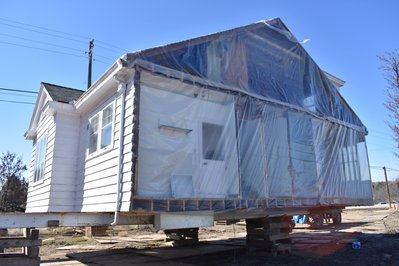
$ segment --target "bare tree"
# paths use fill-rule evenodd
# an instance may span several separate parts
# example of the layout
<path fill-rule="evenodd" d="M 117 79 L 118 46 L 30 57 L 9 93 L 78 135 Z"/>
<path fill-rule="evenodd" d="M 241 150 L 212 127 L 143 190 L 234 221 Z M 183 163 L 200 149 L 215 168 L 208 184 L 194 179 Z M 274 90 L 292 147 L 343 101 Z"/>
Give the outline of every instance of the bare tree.
<path fill-rule="evenodd" d="M 390 111 L 390 114 L 388 124 L 392 130 L 394 134 L 394 138 L 397 143 L 397 148 L 399 148 L 399 53 L 396 49 L 392 52 L 387 52 L 383 55 L 378 57 L 382 64 L 381 68 L 384 72 L 385 77 L 388 83 L 386 92 L 388 97 L 387 101 L 385 103 L 386 108 Z M 394 154 L 399 157 L 398 153 Z"/>

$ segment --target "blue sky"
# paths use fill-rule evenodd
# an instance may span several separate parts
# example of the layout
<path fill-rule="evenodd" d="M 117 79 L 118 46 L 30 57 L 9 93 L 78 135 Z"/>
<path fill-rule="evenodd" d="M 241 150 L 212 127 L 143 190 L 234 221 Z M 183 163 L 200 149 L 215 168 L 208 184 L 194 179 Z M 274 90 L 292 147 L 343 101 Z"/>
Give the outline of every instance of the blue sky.
<path fill-rule="evenodd" d="M 399 169 L 399 161 L 393 154 L 396 145 L 392 138 L 391 132 L 385 122 L 388 118 L 388 113 L 384 107 L 386 82 L 380 70 L 377 56 L 399 47 L 399 39 L 397 17 L 399 2 L 394 0 L 366 1 L 318 1 L 314 0 L 294 1 L 186 1 L 169 0 L 165 1 L 96 1 L 92 0 L 84 1 L 71 0 L 67 1 L 22 1 L 3 1 L 0 8 L 0 87 L 38 91 L 41 81 L 82 89 L 86 88 L 87 76 L 87 61 L 85 53 L 90 37 L 95 39 L 93 71 L 94 81 L 119 57 L 127 52 L 139 50 L 228 29 L 275 17 L 281 18 L 298 40 L 311 39 L 304 46 L 321 68 L 347 81 L 341 93 L 369 129 L 367 140 L 373 181 L 383 180 L 383 171 L 377 167 L 384 166 L 394 169 Z M 24 140 L 23 135 L 28 127 L 34 105 L 29 105 L 0 102 L 0 120 L 2 124 L 0 134 L 0 152 L 11 151 L 21 155 L 26 165 L 30 161 L 32 142 Z M 1 90 L 0 100 L 34 102 L 36 98 L 30 97 L 4 94 Z M 391 180 L 399 176 L 399 171 L 391 170 L 387 172 Z M 52 29 L 57 31 L 45 31 L 42 27 Z M 28 47 L 33 47 L 57 52 L 39 50 Z"/>

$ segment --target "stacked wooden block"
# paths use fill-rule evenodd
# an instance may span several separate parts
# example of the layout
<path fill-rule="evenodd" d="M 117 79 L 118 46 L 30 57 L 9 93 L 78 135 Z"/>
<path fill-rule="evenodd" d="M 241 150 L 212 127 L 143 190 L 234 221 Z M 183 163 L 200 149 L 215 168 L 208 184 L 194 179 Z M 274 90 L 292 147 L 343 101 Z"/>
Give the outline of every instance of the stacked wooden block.
<path fill-rule="evenodd" d="M 248 251 L 264 251 L 269 252 L 274 254 L 286 252 L 291 252 L 291 240 L 289 234 L 291 230 L 290 225 L 291 218 L 287 216 L 281 216 L 279 217 L 256 218 L 254 219 L 246 219 L 246 226 L 247 234 L 246 238 L 247 248 Z"/>
<path fill-rule="evenodd" d="M 39 249 L 43 241 L 39 239 L 39 231 L 36 229 L 31 230 L 25 228 L 24 237 L 11 237 L 5 236 L 0 238 L 0 248 L 4 250 L 8 248 L 19 248 L 23 247 L 24 249 L 23 253 L 19 253 L 3 254 L 5 253 L 0 254 L 0 265 L 10 265 L 8 266 L 16 265 L 37 266 L 40 264 Z"/>

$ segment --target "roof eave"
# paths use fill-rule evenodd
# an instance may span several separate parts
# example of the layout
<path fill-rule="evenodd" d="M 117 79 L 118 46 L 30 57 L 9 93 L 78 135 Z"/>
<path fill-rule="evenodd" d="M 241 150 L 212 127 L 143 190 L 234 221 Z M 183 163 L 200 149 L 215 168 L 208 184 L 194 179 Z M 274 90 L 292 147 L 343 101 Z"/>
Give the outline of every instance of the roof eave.
<path fill-rule="evenodd" d="M 90 108 L 91 104 L 97 100 L 97 98 L 101 97 L 105 91 L 109 89 L 109 86 L 116 85 L 120 82 L 113 78 L 120 73 L 122 69 L 126 68 L 126 61 L 122 58 L 126 56 L 126 55 L 117 60 L 96 82 L 92 85 L 86 93 L 85 93 L 76 101 L 74 103 L 76 110 L 81 113 L 86 111 Z"/>
<path fill-rule="evenodd" d="M 27 140 L 31 140 L 35 138 L 36 136 L 36 130 L 38 121 L 40 117 L 41 108 L 38 107 L 42 105 L 43 105 L 45 100 L 45 96 L 52 100 L 51 96 L 49 94 L 46 90 L 43 83 L 42 82 L 39 90 L 38 95 L 36 99 L 34 110 L 32 114 L 32 115 L 29 126 L 27 131 L 25 132 L 24 137 Z"/>

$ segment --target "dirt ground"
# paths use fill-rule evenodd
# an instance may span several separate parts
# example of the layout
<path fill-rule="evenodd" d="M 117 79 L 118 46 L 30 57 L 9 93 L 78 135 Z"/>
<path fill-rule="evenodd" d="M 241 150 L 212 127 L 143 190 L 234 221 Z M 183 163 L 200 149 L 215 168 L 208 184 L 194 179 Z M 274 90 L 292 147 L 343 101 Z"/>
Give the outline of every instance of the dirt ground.
<path fill-rule="evenodd" d="M 337 227 L 331 224 L 326 225 L 320 230 L 312 230 L 306 225 L 298 225 L 290 235 L 292 240 L 292 252 L 274 255 L 263 252 L 255 252 L 247 250 L 245 246 L 245 225 L 241 223 L 230 225 L 217 225 L 213 227 L 199 230 L 200 244 L 190 247 L 172 247 L 164 241 L 165 235 L 161 232 L 156 232 L 150 226 L 123 226 L 107 231 L 109 235 L 90 239 L 78 235 L 72 236 L 65 236 L 65 231 L 52 231 L 42 232 L 43 246 L 41 250 L 41 265 L 178 265 L 323 265 L 399 265 L 399 211 L 386 209 L 368 209 L 343 210 L 343 223 Z M 352 249 L 352 243 L 357 239 L 361 244 L 361 249 Z"/>

